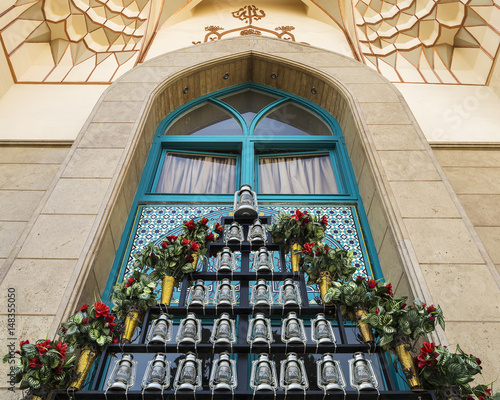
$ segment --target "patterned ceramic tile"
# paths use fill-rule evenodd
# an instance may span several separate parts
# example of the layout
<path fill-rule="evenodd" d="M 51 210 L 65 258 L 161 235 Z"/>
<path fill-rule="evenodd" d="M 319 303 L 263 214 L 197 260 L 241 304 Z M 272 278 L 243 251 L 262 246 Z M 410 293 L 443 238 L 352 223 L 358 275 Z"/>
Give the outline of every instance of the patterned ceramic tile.
<path fill-rule="evenodd" d="M 121 276 L 128 276 L 133 263 L 133 254 L 140 250 L 148 243 L 152 241 L 161 241 L 165 236 L 180 234 L 182 225 L 186 221 L 192 219 L 208 218 L 210 226 L 220 221 L 222 216 L 230 216 L 233 208 L 210 206 L 155 206 L 140 206 L 137 212 L 136 226 L 131 236 L 131 246 L 128 252 L 126 265 L 122 266 Z M 356 275 L 368 276 L 369 262 L 366 255 L 364 239 L 362 235 L 355 207 L 351 206 L 324 206 L 322 207 L 307 207 L 301 209 L 320 216 L 325 215 L 329 218 L 325 241 L 330 247 L 337 247 L 353 251 L 354 256 L 353 263 L 357 269 Z M 275 216 L 281 211 L 293 213 L 297 207 L 273 207 L 259 207 L 260 214 Z M 316 286 L 307 286 L 309 301 L 314 303 L 314 298 L 319 295 Z M 211 302 L 213 300 L 215 289 L 215 282 L 206 282 L 209 289 Z M 277 299 L 279 288 L 278 282 L 274 282 L 272 286 L 273 296 Z M 280 262 L 278 252 L 273 253 L 276 271 Z M 176 290 L 172 300 L 173 305 L 178 303 L 180 290 Z M 213 270 L 213 257 L 209 262 L 209 270 Z M 233 282 L 236 286 L 240 282 Z"/>

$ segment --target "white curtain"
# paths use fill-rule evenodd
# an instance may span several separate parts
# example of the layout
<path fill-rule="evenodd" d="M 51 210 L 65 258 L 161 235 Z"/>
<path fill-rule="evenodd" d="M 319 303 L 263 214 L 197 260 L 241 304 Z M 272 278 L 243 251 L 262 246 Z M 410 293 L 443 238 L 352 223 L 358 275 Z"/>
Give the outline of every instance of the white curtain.
<path fill-rule="evenodd" d="M 259 157 L 259 193 L 268 194 L 336 194 L 338 190 L 330 157 L 327 155 L 305 155 L 301 156 L 285 156 L 263 157 Z"/>
<path fill-rule="evenodd" d="M 221 156 L 173 153 L 167 153 L 162 168 L 156 190 L 157 193 L 233 193 L 235 190 L 235 180 L 236 158 Z"/>

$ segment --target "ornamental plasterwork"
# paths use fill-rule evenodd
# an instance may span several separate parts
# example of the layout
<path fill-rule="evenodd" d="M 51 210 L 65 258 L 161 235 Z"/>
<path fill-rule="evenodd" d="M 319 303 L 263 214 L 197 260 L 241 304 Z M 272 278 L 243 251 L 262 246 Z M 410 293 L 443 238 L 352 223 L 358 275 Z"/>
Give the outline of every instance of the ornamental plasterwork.
<path fill-rule="evenodd" d="M 366 62 L 394 82 L 463 83 L 471 83 L 482 84 L 486 83 L 499 47 L 500 37 L 500 2 L 496 3 L 492 0 L 453 0 L 449 1 L 429 0 L 354 0 L 355 19 L 360 48 Z"/>
<path fill-rule="evenodd" d="M 483 84 L 487 82 L 498 52 L 500 41 L 500 0 L 354 0 L 344 3 L 334 4 L 327 0 L 317 0 L 313 3 L 297 0 L 297 4 L 315 7 L 343 33 L 350 44 L 353 56 L 377 70 L 393 82 L 410 82 L 460 84 Z M 161 15 L 166 3 L 158 0 L 4 0 L 0 8 L 0 38 L 13 75 L 17 82 L 111 82 L 143 60 L 162 24 L 169 17 Z M 243 5 L 231 12 L 232 17 L 243 23 L 241 27 L 224 29 L 220 24 L 207 25 L 205 37 L 194 44 L 229 37 L 231 33 L 243 35 L 266 35 L 295 42 L 295 26 L 285 25 L 274 28 L 260 26 L 267 13 L 254 5 Z M 187 0 L 179 10 L 169 10 L 171 16 L 186 9 L 195 1 Z M 330 39 L 321 37 L 321 41 L 309 44 L 321 47 Z M 352 6 L 353 20 L 343 16 L 351 14 L 344 10 Z"/>
<path fill-rule="evenodd" d="M 280 39 L 295 41 L 295 36 L 290 32 L 296 28 L 293 26 L 284 26 L 276 27 L 274 31 L 253 25 L 252 22 L 260 20 L 266 17 L 265 11 L 260 9 L 253 5 L 248 5 L 237 10 L 231 13 L 233 17 L 246 23 L 246 25 L 228 30 L 224 30 L 221 26 L 211 25 L 204 28 L 207 33 L 202 41 L 193 41 L 192 44 L 199 44 L 211 41 L 220 40 L 223 36 L 237 32 L 241 35 L 262 35 L 263 32 L 270 34 Z M 303 42 L 301 43 L 308 44 Z"/>

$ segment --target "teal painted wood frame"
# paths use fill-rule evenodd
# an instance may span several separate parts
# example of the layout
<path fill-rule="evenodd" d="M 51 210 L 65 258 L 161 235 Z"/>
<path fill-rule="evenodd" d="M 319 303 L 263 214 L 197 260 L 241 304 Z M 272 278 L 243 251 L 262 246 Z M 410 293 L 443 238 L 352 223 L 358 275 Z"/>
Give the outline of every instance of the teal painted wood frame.
<path fill-rule="evenodd" d="M 261 148 L 270 149 L 303 150 L 331 152 L 334 170 L 337 174 L 342 192 L 334 195 L 259 195 L 259 203 L 282 203 L 295 204 L 299 207 L 305 204 L 333 204 L 338 203 L 355 205 L 358 211 L 362 232 L 366 240 L 368 254 L 375 279 L 383 278 L 365 211 L 359 193 L 355 177 L 340 126 L 336 120 L 322 108 L 307 100 L 276 89 L 250 83 L 246 83 L 206 95 L 187 103 L 170 113 L 158 126 L 140 181 L 109 278 L 102 299 L 109 299 L 112 287 L 116 281 L 116 277 L 129 244 L 129 232 L 137 226 L 136 211 L 139 204 L 169 203 L 174 204 L 192 203 L 205 204 L 232 204 L 234 194 L 162 194 L 153 192 L 157 169 L 166 150 L 180 150 L 209 152 L 210 150 L 239 151 L 241 155 L 240 183 L 250 183 L 255 187 L 255 151 Z M 274 108 L 290 100 L 307 108 L 321 117 L 331 127 L 333 135 L 325 136 L 279 136 L 273 137 L 251 136 L 250 133 L 257 123 Z M 241 126 L 243 134 L 239 136 L 216 135 L 212 136 L 172 136 L 164 135 L 166 128 L 186 111 L 207 101 L 222 107 L 237 119 Z M 246 89 L 253 89 L 282 97 L 262 109 L 254 118 L 249 127 L 236 110 L 215 98 L 231 93 L 241 91 Z"/>

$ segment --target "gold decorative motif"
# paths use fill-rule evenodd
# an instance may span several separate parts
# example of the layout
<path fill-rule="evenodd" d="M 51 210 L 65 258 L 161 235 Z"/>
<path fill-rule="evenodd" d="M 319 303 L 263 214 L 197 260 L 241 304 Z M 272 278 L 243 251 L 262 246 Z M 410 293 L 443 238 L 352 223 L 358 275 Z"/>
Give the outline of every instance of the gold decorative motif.
<path fill-rule="evenodd" d="M 296 28 L 293 26 L 285 25 L 277 27 L 274 31 L 269 29 L 252 25 L 252 23 L 266 17 L 266 13 L 253 5 L 248 5 L 237 10 L 231 13 L 233 17 L 247 23 L 247 25 L 242 27 L 232 29 L 225 31 L 221 26 L 212 25 L 205 27 L 205 31 L 209 32 L 205 36 L 203 43 L 220 39 L 224 36 L 231 33 L 240 32 L 240 35 L 261 35 L 264 33 L 270 34 L 284 40 L 296 41 L 294 36 L 291 32 Z M 202 43 L 202 41 L 191 41 L 194 45 Z M 300 43 L 309 44 L 304 42 Z"/>
<path fill-rule="evenodd" d="M 251 28 L 250 29 L 244 30 L 240 32 L 240 35 L 247 35 L 254 34 L 259 35 L 263 34 L 259 31 Z"/>
<path fill-rule="evenodd" d="M 231 13 L 233 17 L 245 22 L 250 25 L 253 19 L 257 21 L 267 16 L 263 10 L 259 10 L 256 6 L 252 5 L 247 6 L 243 7 L 238 10 Z"/>
<path fill-rule="evenodd" d="M 292 245 L 290 253 L 291 257 L 292 272 L 299 272 L 300 268 L 300 261 L 302 257 L 302 247 L 303 246 L 298 243 L 296 243 L 292 244 Z"/>

